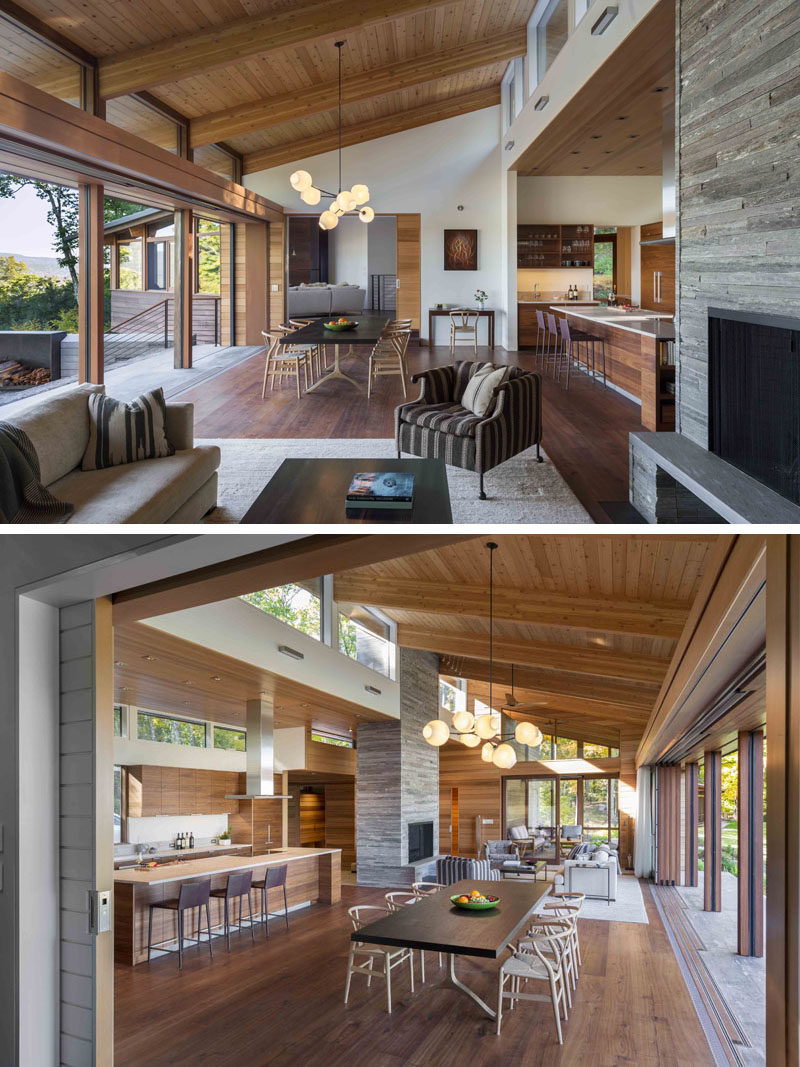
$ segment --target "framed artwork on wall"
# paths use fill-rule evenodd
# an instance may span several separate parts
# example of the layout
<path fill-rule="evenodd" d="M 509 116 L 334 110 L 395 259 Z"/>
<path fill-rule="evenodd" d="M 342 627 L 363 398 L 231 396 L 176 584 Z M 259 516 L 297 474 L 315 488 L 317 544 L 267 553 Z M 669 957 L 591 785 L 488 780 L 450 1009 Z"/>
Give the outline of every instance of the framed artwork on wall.
<path fill-rule="evenodd" d="M 477 271 L 478 267 L 478 233 L 477 229 L 445 229 L 444 234 L 444 270 Z"/>

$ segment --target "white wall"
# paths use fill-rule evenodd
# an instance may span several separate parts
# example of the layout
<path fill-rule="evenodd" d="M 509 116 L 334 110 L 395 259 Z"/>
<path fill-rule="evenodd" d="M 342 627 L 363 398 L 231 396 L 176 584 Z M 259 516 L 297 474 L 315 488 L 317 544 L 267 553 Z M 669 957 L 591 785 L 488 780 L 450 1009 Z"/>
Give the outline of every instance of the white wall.
<path fill-rule="evenodd" d="M 368 233 L 368 275 L 377 274 L 396 274 L 397 259 L 396 252 L 396 235 L 397 231 L 396 218 L 392 216 L 376 216 L 372 223 L 366 228 Z"/>
<path fill-rule="evenodd" d="M 336 283 L 346 282 L 359 285 L 366 290 L 368 280 L 367 276 L 368 254 L 367 247 L 369 226 L 360 221 L 358 217 L 348 216 L 341 219 L 335 230 L 329 232 L 329 281 Z"/>
<path fill-rule="evenodd" d="M 427 337 L 427 309 L 437 303 L 471 303 L 476 288 L 484 289 L 490 297 L 487 306 L 498 310 L 498 336 L 504 336 L 507 301 L 502 282 L 502 261 L 499 105 L 343 149 L 343 179 L 346 184 L 362 182 L 370 186 L 370 205 L 379 213 L 421 213 L 421 335 Z M 289 176 L 298 166 L 309 171 L 316 182 L 330 189 L 336 169 L 336 153 L 327 153 L 245 176 L 244 185 L 289 208 L 298 209 L 299 198 L 289 185 Z M 443 266 L 443 232 L 445 228 L 474 228 L 478 230 L 478 270 L 474 272 L 445 272 Z M 441 338 L 447 326 L 440 320 Z"/>
<path fill-rule="evenodd" d="M 20 999 L 19 1022 L 20 1063 L 42 1064 L 59 1062 L 59 876 L 59 626 L 58 610 L 25 597 L 20 599 L 19 684 L 20 715 L 19 726 L 19 833 L 21 845 L 18 865 L 19 905 L 19 986 L 28 993 Z M 6 866 L 5 878 L 13 880 L 13 867 Z"/>
<path fill-rule="evenodd" d="M 149 765 L 244 772 L 246 768 L 246 753 L 232 750 L 189 746 L 162 742 L 116 737 L 114 741 L 114 760 L 116 765 Z M 275 729 L 274 733 L 274 773 L 305 768 L 305 731 L 303 727 Z"/>
<path fill-rule="evenodd" d="M 660 176 L 592 176 L 540 177 L 520 176 L 517 180 L 517 224 L 558 223 L 592 224 L 598 226 L 623 226 L 638 225 L 660 220 L 662 216 L 662 192 Z"/>
<path fill-rule="evenodd" d="M 128 844 L 167 842 L 171 845 L 178 833 L 193 833 L 197 843 L 199 839 L 209 839 L 217 836 L 228 827 L 228 814 L 210 814 L 212 815 L 165 816 L 132 818 L 128 819 Z"/>

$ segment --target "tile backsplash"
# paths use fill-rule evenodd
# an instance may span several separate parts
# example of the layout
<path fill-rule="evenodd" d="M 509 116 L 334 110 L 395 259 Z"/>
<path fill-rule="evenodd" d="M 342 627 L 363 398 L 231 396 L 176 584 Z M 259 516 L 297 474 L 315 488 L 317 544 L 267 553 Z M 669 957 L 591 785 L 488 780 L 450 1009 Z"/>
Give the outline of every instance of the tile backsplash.
<path fill-rule="evenodd" d="M 128 818 L 128 844 L 143 843 L 172 842 L 178 833 L 193 833 L 196 839 L 211 839 L 228 828 L 228 814 L 214 814 L 212 815 L 165 816 L 134 818 Z"/>

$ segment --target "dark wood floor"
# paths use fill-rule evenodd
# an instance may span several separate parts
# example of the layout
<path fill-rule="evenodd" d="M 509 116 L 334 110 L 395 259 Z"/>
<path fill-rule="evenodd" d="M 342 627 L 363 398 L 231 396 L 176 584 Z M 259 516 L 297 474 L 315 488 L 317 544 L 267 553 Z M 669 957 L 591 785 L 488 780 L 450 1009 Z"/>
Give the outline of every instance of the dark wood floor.
<path fill-rule="evenodd" d="M 642 884 L 650 925 L 581 920 L 583 967 L 562 1048 L 556 1042 L 549 1003 L 524 1003 L 505 1017 L 501 1038 L 473 1003 L 455 991 L 430 989 L 440 974 L 434 954 L 428 954 L 428 983 L 410 995 L 407 971 L 393 980 L 396 1005 L 391 1016 L 385 1014 L 383 986 L 354 976 L 349 1007 L 343 1005 L 349 930 L 346 908 L 356 903 L 382 903 L 382 891 L 343 886 L 343 902 L 293 913 L 290 931 L 272 923 L 270 943 L 259 937 L 254 948 L 247 936 L 237 934 L 230 956 L 219 938 L 213 963 L 199 949 L 190 949 L 181 975 L 172 956 L 133 968 L 115 968 L 116 1067 L 212 1064 L 222 1067 L 285 1065 L 293 1067 L 397 1067 L 535 1065 L 636 1065 L 640 1067 L 703 1067 L 714 1063 L 647 885 Z M 496 998 L 497 962 L 461 960 L 457 964 L 457 974 L 492 1004 Z"/>
<path fill-rule="evenodd" d="M 293 382 L 286 382 L 262 400 L 263 355 L 257 355 L 234 368 L 183 393 L 179 399 L 195 404 L 195 436 L 205 438 L 388 438 L 394 435 L 394 409 L 403 399 L 399 378 L 380 378 L 369 401 L 345 381 L 335 381 L 298 400 Z M 602 504 L 613 501 L 624 505 L 628 498 L 628 433 L 641 429 L 638 405 L 576 373 L 567 393 L 549 377 L 545 379 L 543 405 L 544 449 L 596 523 L 607 523 L 613 520 Z M 409 349 L 409 373 L 450 362 L 448 348 L 413 347 Z M 479 357 L 535 369 L 532 353 L 479 348 Z M 365 383 L 365 362 L 351 359 L 342 363 L 347 373 Z M 409 395 L 416 396 L 419 388 L 411 385 Z"/>

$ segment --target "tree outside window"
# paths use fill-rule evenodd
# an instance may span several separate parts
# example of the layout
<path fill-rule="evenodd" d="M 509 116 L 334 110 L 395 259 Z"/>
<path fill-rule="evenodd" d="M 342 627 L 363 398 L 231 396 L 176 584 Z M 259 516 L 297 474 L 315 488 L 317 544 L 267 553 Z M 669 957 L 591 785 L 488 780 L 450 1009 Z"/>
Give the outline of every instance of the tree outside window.
<path fill-rule="evenodd" d="M 198 747 L 205 747 L 205 724 L 165 716 L 161 716 L 148 712 L 138 711 L 137 716 L 137 736 L 138 740 L 144 740 Z"/>
<path fill-rule="evenodd" d="M 196 240 L 197 246 L 196 269 L 196 291 L 200 294 L 220 294 L 221 257 L 221 246 L 220 223 L 216 221 L 200 218 L 196 218 Z"/>
<path fill-rule="evenodd" d="M 320 641 L 321 635 L 320 610 L 320 597 L 303 585 L 289 583 L 284 585 L 243 595 L 241 599 L 270 615 L 279 619 L 295 629 Z"/>
<path fill-rule="evenodd" d="M 218 749 L 231 750 L 243 752 L 246 751 L 246 732 L 223 727 L 214 726 L 213 741 L 214 747 Z"/>

